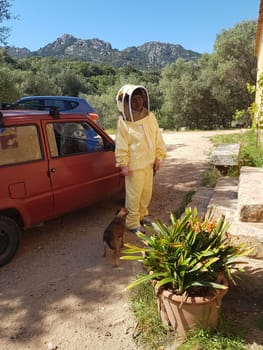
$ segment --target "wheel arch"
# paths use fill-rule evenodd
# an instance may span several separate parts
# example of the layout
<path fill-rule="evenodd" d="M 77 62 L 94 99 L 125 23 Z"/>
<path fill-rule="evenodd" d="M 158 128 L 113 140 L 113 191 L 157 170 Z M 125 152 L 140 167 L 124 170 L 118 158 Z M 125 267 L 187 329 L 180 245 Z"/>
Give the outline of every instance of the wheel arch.
<path fill-rule="evenodd" d="M 20 228 L 23 228 L 24 226 L 24 221 L 22 216 L 20 212 L 15 208 L 5 208 L 0 210 L 0 216 L 6 216 L 14 220 Z"/>

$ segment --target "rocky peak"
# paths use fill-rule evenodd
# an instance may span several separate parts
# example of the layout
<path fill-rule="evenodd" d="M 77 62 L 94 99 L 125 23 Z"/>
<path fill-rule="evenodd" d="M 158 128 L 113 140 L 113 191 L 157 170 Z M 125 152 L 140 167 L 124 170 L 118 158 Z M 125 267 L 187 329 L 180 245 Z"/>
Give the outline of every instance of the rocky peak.
<path fill-rule="evenodd" d="M 62 58 L 69 58 L 73 60 L 79 60 L 99 63 L 100 64 L 105 63 L 117 67 L 129 65 L 139 69 L 145 69 L 160 68 L 175 61 L 180 57 L 181 57 L 187 60 L 195 60 L 201 57 L 199 53 L 189 50 L 184 49 L 182 46 L 152 41 L 137 47 L 133 46 L 122 50 L 113 49 L 110 43 L 101 40 L 97 38 L 85 40 L 84 39 L 76 38 L 69 34 L 63 34 L 61 37 L 32 53 L 28 49 L 28 57 L 33 55 L 57 57 Z M 20 57 L 18 48 L 11 50 L 7 48 L 7 52 L 12 56 Z M 23 52 L 24 56 L 27 53 Z"/>

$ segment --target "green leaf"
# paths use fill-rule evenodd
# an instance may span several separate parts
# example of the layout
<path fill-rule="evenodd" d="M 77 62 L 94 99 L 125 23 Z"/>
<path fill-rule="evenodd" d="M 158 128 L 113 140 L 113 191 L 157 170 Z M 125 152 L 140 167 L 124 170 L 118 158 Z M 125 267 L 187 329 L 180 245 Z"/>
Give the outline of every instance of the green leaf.
<path fill-rule="evenodd" d="M 217 283 L 213 282 L 203 281 L 196 281 L 191 283 L 191 286 L 198 287 L 198 286 L 201 287 L 209 287 L 217 289 L 228 289 L 228 287 L 222 284 Z"/>
<path fill-rule="evenodd" d="M 153 280 L 157 278 L 158 278 L 164 274 L 162 273 L 154 273 L 152 274 L 147 274 L 140 277 L 135 280 L 134 282 L 130 283 L 127 289 L 131 289 L 139 285 L 148 281 Z"/>

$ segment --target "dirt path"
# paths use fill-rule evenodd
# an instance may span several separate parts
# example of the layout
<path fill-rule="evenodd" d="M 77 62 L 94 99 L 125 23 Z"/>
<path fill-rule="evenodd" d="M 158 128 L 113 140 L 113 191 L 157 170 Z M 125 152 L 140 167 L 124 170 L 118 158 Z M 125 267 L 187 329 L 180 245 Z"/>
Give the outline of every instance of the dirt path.
<path fill-rule="evenodd" d="M 112 269 L 110 256 L 102 259 L 102 233 L 121 204 L 116 201 L 109 201 L 52 221 L 23 234 L 19 251 L 11 263 L 0 269 L 0 350 L 43 350 L 47 349 L 74 350 L 94 349 L 99 350 L 133 350 L 137 349 L 132 337 L 135 322 L 129 310 L 127 294 L 124 289 L 140 269 L 138 265 L 123 261 L 119 268 Z M 165 133 L 165 138 L 168 149 L 168 158 L 163 164 L 161 171 L 156 175 L 153 199 L 151 207 L 151 215 L 168 221 L 169 211 L 178 209 L 184 195 L 189 191 L 197 189 L 206 166 L 211 144 L 208 139 L 212 132 L 183 132 L 179 133 Z M 125 241 L 131 242 L 137 238 L 126 232 Z"/>

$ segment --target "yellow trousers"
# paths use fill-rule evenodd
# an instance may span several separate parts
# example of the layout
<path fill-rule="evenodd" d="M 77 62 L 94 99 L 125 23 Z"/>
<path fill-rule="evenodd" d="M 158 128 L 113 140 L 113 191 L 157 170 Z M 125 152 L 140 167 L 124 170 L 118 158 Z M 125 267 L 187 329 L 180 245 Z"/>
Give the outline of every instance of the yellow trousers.
<path fill-rule="evenodd" d="M 130 175 L 125 177 L 126 203 L 126 207 L 128 211 L 128 214 L 126 218 L 126 226 L 128 229 L 132 229 L 140 227 L 140 220 L 144 218 L 148 213 L 148 207 L 150 203 L 152 195 L 153 181 L 153 166 L 149 165 L 146 169 L 132 171 Z"/>

